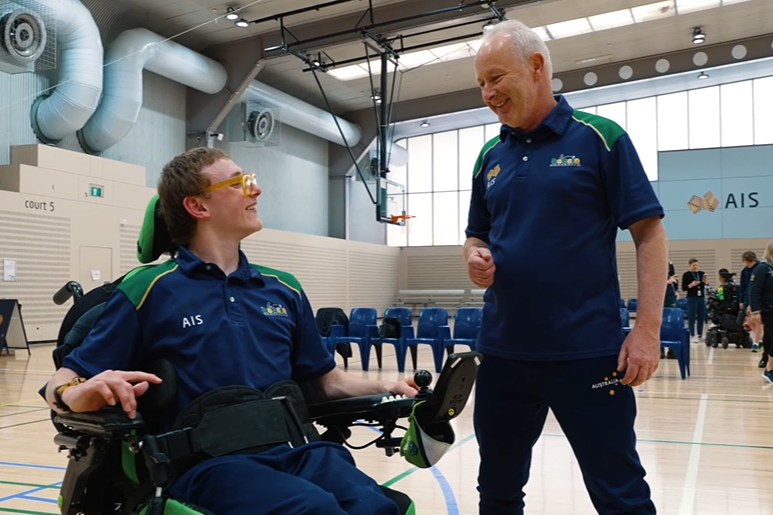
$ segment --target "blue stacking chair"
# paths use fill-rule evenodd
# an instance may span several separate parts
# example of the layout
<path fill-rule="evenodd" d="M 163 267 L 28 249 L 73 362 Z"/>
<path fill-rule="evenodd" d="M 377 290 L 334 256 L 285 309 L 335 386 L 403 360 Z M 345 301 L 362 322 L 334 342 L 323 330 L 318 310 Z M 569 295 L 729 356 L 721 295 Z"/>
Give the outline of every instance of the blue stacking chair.
<path fill-rule="evenodd" d="M 637 300 L 636 298 L 632 298 L 628 300 L 627 307 L 629 313 L 636 313 L 637 309 Z"/>
<path fill-rule="evenodd" d="M 622 306 L 619 310 L 623 329 L 626 335 L 631 331 L 630 323 L 630 315 L 628 309 Z"/>
<path fill-rule="evenodd" d="M 405 361 L 407 344 L 407 340 L 414 337 L 414 333 L 412 324 L 413 320 L 412 309 L 405 307 L 393 307 L 385 309 L 384 318 L 393 318 L 397 319 L 401 327 L 401 336 L 398 338 L 387 338 L 371 337 L 371 344 L 376 348 L 377 356 L 381 356 L 381 344 L 390 344 L 394 346 L 397 360 L 398 372 L 405 372 Z"/>
<path fill-rule="evenodd" d="M 448 354 L 453 353 L 456 344 L 469 346 L 471 350 L 475 350 L 476 346 L 476 342 L 480 329 L 482 318 L 482 308 L 478 307 L 463 307 L 457 309 L 454 315 L 453 338 L 449 327 L 441 327 L 441 347 L 445 349 Z"/>
<path fill-rule="evenodd" d="M 688 307 L 688 302 L 686 298 L 681 298 L 676 300 L 676 307 L 681 309 L 685 317 L 687 315 Z"/>
<path fill-rule="evenodd" d="M 675 352 L 680 372 L 681 379 L 686 379 L 690 374 L 690 356 L 689 333 L 688 329 L 685 325 L 681 309 L 677 308 L 663 308 L 662 324 L 660 334 L 660 342 L 661 348 L 667 347 Z"/>
<path fill-rule="evenodd" d="M 442 341 L 442 327 L 448 332 L 448 314 L 445 308 L 433 307 L 435 308 L 422 308 L 419 313 L 417 326 L 416 337 L 407 339 L 406 344 L 411 353 L 413 368 L 415 371 L 417 367 L 417 350 L 419 344 L 426 344 L 431 346 L 436 372 L 438 373 L 441 371 L 445 346 Z"/>
<path fill-rule="evenodd" d="M 331 325 L 330 346 L 332 350 L 337 349 L 339 345 L 344 344 L 349 345 L 354 342 L 359 348 L 362 367 L 362 371 L 367 371 L 369 367 L 371 341 L 377 334 L 377 312 L 375 308 L 363 307 L 351 309 L 349 317 L 349 329 L 348 334 L 344 334 L 342 326 Z M 379 368 L 381 368 L 381 355 L 379 346 L 377 354 Z"/>

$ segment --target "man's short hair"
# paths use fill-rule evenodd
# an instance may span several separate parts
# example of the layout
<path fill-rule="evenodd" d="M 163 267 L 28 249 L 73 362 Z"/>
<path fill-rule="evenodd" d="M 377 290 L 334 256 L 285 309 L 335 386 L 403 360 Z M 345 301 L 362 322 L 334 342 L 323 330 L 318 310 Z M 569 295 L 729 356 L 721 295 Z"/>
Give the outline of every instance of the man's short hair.
<path fill-rule="evenodd" d="M 200 147 L 189 150 L 174 158 L 164 166 L 158 184 L 158 191 L 161 214 L 166 222 L 173 242 L 179 245 L 188 245 L 195 234 L 197 221 L 187 211 L 183 205 L 184 197 L 194 196 L 209 185 L 209 179 L 203 174 L 202 170 L 220 160 L 229 158 L 223 151 L 214 148 Z"/>
<path fill-rule="evenodd" d="M 744 262 L 748 262 L 752 263 L 757 261 L 757 257 L 755 253 L 752 251 L 745 251 L 742 255 L 742 259 Z"/>
<path fill-rule="evenodd" d="M 690 265 L 699 261 L 698 260 L 697 258 L 690 258 L 688 262 L 689 266 Z"/>

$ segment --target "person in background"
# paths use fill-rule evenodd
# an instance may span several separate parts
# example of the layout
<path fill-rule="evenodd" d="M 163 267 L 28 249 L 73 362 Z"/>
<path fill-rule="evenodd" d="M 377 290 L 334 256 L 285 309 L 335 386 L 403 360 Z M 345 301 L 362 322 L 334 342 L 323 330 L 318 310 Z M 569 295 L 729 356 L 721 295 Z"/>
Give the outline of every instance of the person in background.
<path fill-rule="evenodd" d="M 750 279 L 749 296 L 752 319 L 755 323 L 761 323 L 764 327 L 763 345 L 766 355 L 770 356 L 773 351 L 773 239 L 767 245 L 763 258 L 754 268 Z M 768 383 L 773 383 L 773 360 L 768 359 L 765 369 L 762 376 Z"/>
<path fill-rule="evenodd" d="M 703 328 L 707 313 L 706 309 L 705 294 L 705 288 L 708 283 L 708 278 L 704 272 L 699 270 L 699 261 L 695 258 L 691 258 L 688 263 L 689 269 L 683 274 L 682 281 L 682 289 L 687 293 L 688 313 L 688 324 L 691 338 L 696 342 L 703 339 Z"/>
<path fill-rule="evenodd" d="M 753 322 L 749 305 L 749 285 L 753 269 L 759 264 L 756 254 L 752 251 L 745 251 L 742 256 L 742 260 L 744 267 L 741 272 L 739 296 L 739 306 L 746 314 L 746 323 L 748 324 L 752 339 L 752 352 L 759 352 L 762 346 L 763 332 L 763 325 Z M 763 353 L 763 357 L 760 361 L 760 368 L 765 368 L 767 361 L 767 355 Z"/>
<path fill-rule="evenodd" d="M 675 268 L 672 261 L 669 260 L 668 265 L 668 275 L 666 284 L 664 302 L 663 307 L 676 307 L 677 300 L 678 296 L 677 292 L 678 286 L 678 279 L 676 275 Z M 676 359 L 677 356 L 673 350 L 669 348 L 667 354 L 661 346 L 661 358 Z"/>

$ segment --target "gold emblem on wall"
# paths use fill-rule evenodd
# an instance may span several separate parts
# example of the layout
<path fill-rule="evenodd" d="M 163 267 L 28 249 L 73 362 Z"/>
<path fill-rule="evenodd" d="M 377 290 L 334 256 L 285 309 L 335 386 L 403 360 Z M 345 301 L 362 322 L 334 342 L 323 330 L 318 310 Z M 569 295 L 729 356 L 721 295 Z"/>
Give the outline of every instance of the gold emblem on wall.
<path fill-rule="evenodd" d="M 692 198 L 687 203 L 688 208 L 695 214 L 701 210 L 705 210 L 713 213 L 719 205 L 719 201 L 711 191 L 709 191 L 702 197 L 693 194 Z"/>

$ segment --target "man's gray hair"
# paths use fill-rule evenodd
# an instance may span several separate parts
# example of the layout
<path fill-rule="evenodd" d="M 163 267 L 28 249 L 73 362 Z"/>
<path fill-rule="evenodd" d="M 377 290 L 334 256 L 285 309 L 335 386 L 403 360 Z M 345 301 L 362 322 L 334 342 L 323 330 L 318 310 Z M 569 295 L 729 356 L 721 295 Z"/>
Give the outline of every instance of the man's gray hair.
<path fill-rule="evenodd" d="M 527 63 L 530 56 L 535 53 L 539 53 L 545 58 L 545 67 L 547 74 L 548 80 L 552 80 L 552 63 L 549 51 L 545 43 L 537 33 L 521 22 L 516 20 L 506 20 L 496 24 L 492 27 L 485 29 L 481 38 L 481 43 L 484 43 L 493 37 L 502 34 L 509 36 L 511 40 L 514 53 L 523 64 Z"/>

